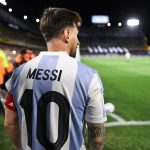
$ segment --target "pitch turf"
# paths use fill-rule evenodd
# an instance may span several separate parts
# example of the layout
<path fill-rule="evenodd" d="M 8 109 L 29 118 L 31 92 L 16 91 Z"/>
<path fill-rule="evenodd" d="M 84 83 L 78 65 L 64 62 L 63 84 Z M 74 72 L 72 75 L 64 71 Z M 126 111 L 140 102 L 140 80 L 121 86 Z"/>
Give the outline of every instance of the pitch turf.
<path fill-rule="evenodd" d="M 124 57 L 83 57 L 82 62 L 96 69 L 100 76 L 103 82 L 104 87 L 105 103 L 110 102 L 114 103 L 116 108 L 115 113 L 123 118 L 128 121 L 145 121 L 150 120 L 150 61 L 150 57 L 133 57 L 129 63 L 127 63 Z M 105 146 L 104 150 L 150 150 L 150 126 L 144 126 L 130 126 L 108 127 L 106 129 Z M 0 117 L 0 150 L 13 150 L 13 148 L 11 147 L 3 129 L 3 117 Z M 108 116 L 108 122 L 114 121 L 114 119 Z"/>
<path fill-rule="evenodd" d="M 3 124 L 4 120 L 4 115 L 3 117 L 0 113 L 0 150 L 15 150 L 13 146 L 7 136 L 4 129 L 4 124 L 3 126 L 4 122 Z"/>
<path fill-rule="evenodd" d="M 100 76 L 103 82 L 104 87 L 105 101 L 106 102 L 111 102 L 115 104 L 116 108 L 115 114 L 116 113 L 124 118 L 124 119 L 129 120 L 150 120 L 150 59 L 149 57 L 141 58 L 143 57 L 137 58 L 132 58 L 130 62 L 131 63 L 127 63 L 124 58 L 125 57 L 108 57 L 104 58 L 84 58 L 83 61 L 84 63 L 89 65 L 96 69 Z"/>
<path fill-rule="evenodd" d="M 143 121 L 150 120 L 150 57 L 133 57 L 129 63 L 127 63 L 124 57 L 110 57 L 100 58 L 96 58 L 83 58 L 82 61 L 86 64 L 96 69 L 100 76 L 103 82 L 105 98 L 105 102 L 112 102 L 116 108 L 115 113 L 123 118 L 128 121 L 132 120 L 137 121 L 141 120 Z M 104 150 L 150 150 L 150 125 L 148 126 L 128 126 L 112 127 L 106 128 L 105 146 Z M 109 116 L 108 121 L 113 121 Z"/>

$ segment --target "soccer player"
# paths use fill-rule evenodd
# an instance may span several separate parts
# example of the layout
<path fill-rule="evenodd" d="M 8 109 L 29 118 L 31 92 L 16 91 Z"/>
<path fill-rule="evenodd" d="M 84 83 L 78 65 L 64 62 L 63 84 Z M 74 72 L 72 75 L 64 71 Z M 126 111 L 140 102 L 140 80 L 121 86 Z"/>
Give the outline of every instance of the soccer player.
<path fill-rule="evenodd" d="M 80 15 L 76 12 L 61 8 L 47 8 L 42 15 L 40 23 L 40 29 L 44 38 L 46 40 L 48 51 L 42 51 L 39 55 L 16 69 L 11 78 L 6 84 L 9 91 L 5 105 L 6 106 L 5 117 L 5 127 L 11 140 L 15 145 L 17 149 L 26 150 L 85 150 L 84 140 L 84 135 L 83 133 L 86 121 L 88 128 L 88 143 L 90 150 L 103 150 L 104 134 L 104 123 L 106 120 L 106 115 L 104 109 L 103 88 L 102 83 L 96 71 L 93 69 L 81 63 L 75 59 L 76 51 L 77 47 L 80 43 L 77 37 L 78 33 L 78 25 L 80 25 L 82 21 Z"/>
<path fill-rule="evenodd" d="M 128 50 L 125 54 L 126 61 L 129 62 L 130 62 L 130 60 L 131 54 Z"/>

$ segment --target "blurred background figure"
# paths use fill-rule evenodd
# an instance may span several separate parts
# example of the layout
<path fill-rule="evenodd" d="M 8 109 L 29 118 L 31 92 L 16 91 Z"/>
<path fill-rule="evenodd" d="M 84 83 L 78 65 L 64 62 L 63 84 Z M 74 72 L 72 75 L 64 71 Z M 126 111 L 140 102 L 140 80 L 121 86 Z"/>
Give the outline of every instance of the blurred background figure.
<path fill-rule="evenodd" d="M 4 78 L 4 80 L 3 89 L 7 91 L 5 86 L 5 82 L 10 78 L 14 70 L 14 66 L 13 63 L 10 62 L 8 65 L 9 66 L 5 69 L 6 71 Z"/>
<path fill-rule="evenodd" d="M 13 61 L 14 68 L 16 68 L 20 66 L 23 62 L 23 58 L 22 58 L 21 54 L 18 54 L 15 58 L 14 63 Z"/>
<path fill-rule="evenodd" d="M 23 55 L 23 63 L 24 63 L 30 60 L 31 59 L 31 55 L 27 52 Z"/>
<path fill-rule="evenodd" d="M 4 77 L 6 73 L 5 68 L 3 64 L 3 59 L 0 55 L 0 89 L 3 88 L 4 88 Z"/>
<path fill-rule="evenodd" d="M 128 50 L 125 54 L 126 61 L 129 62 L 130 62 L 131 54 Z"/>
<path fill-rule="evenodd" d="M 30 59 L 33 59 L 35 56 L 36 58 L 36 56 L 32 50 L 28 49 L 27 52 L 29 55 L 30 53 Z"/>

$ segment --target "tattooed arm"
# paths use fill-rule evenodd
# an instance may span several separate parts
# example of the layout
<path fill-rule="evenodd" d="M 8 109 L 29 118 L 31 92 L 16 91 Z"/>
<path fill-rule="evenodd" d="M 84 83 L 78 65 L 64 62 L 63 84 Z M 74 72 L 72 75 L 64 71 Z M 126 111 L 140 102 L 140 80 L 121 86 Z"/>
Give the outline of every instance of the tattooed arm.
<path fill-rule="evenodd" d="M 97 124 L 93 123 L 87 123 L 88 127 L 88 144 L 89 150 L 103 150 L 104 142 L 104 130 L 105 132 L 104 124 L 102 123 Z"/>

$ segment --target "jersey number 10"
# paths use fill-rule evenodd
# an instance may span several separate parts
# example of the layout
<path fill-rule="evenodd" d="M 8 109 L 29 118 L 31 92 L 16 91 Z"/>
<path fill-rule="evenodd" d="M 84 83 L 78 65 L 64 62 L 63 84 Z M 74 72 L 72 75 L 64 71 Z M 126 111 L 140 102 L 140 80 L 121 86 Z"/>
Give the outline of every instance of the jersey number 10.
<path fill-rule="evenodd" d="M 67 140 L 68 136 L 69 124 L 70 106 L 68 101 L 64 95 L 55 91 L 49 91 L 45 93 L 44 93 L 38 101 L 37 106 L 37 120 L 36 135 L 39 142 L 46 150 L 52 149 L 53 150 L 60 150 Z M 29 89 L 26 89 L 21 99 L 20 106 L 24 109 L 26 121 L 28 137 L 28 145 L 32 150 L 32 124 L 33 118 L 32 120 L 34 110 L 33 103 L 33 90 Z M 58 129 L 58 137 L 55 143 L 51 143 L 48 138 L 46 134 L 47 133 L 46 129 L 47 129 L 46 123 L 47 125 L 47 105 L 52 102 L 53 102 L 57 104 L 59 108 L 59 112 Z"/>

